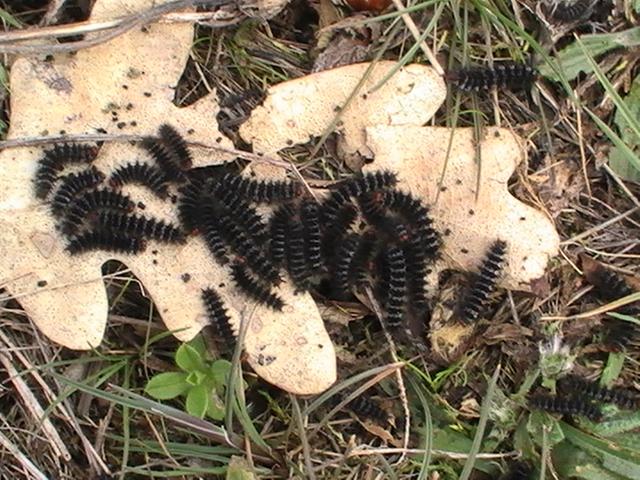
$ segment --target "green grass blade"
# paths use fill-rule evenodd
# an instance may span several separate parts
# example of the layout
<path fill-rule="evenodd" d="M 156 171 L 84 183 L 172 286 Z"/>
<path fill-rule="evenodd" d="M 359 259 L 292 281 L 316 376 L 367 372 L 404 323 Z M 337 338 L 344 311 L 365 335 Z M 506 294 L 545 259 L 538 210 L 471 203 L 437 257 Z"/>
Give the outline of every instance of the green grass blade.
<path fill-rule="evenodd" d="M 496 388 L 497 382 L 501 369 L 500 365 L 498 365 L 488 385 L 486 394 L 483 400 L 480 412 L 480 416 L 477 428 L 469 455 L 466 461 L 462 472 L 458 480 L 468 480 L 474 468 L 476 457 L 480 449 L 486 426 L 489 418 L 489 414 L 493 404 L 493 399 Z"/>

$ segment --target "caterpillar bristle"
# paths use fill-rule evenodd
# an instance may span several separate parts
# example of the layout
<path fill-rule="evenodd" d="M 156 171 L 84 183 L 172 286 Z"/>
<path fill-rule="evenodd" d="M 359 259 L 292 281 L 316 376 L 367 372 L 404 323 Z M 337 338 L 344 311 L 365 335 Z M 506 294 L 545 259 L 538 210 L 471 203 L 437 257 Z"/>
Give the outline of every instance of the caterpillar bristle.
<path fill-rule="evenodd" d="M 167 185 L 169 181 L 165 174 L 158 168 L 148 164 L 135 161 L 118 167 L 111 175 L 109 181 L 110 186 L 115 189 L 119 189 L 126 184 L 137 184 L 145 187 L 161 199 L 166 199 L 168 195 Z"/>
<path fill-rule="evenodd" d="M 165 175 L 168 181 L 181 184 L 188 180 L 181 164 L 181 160 L 174 151 L 168 148 L 156 138 L 152 137 L 147 137 L 141 141 L 142 147 L 146 150 L 156 163 L 158 167 Z"/>
<path fill-rule="evenodd" d="M 309 269 L 313 272 L 317 272 L 323 267 L 321 248 L 322 250 L 322 238 L 320 214 L 320 207 L 313 199 L 305 199 L 300 206 L 300 215 L 304 231 L 305 252 Z"/>
<path fill-rule="evenodd" d="M 180 166 L 182 170 L 188 169 L 192 167 L 193 161 L 186 142 L 181 134 L 172 126 L 168 124 L 162 124 L 159 128 L 159 136 L 162 142 L 168 150 L 172 151 L 174 155 L 179 161 Z"/>
<path fill-rule="evenodd" d="M 186 242 L 185 234 L 176 226 L 166 222 L 152 218 L 115 211 L 101 211 L 98 215 L 98 224 L 104 229 L 121 233 L 135 237 L 140 237 L 166 243 L 178 243 L 182 244 Z"/>
<path fill-rule="evenodd" d="M 497 239 L 490 247 L 480 267 L 479 272 L 475 279 L 472 283 L 466 296 L 463 300 L 460 319 L 465 323 L 472 323 L 478 320 L 485 312 L 486 307 L 492 293 L 496 290 L 497 284 L 503 269 L 504 258 L 506 253 L 506 242 Z"/>
<path fill-rule="evenodd" d="M 269 287 L 262 284 L 257 280 L 253 278 L 243 264 L 238 262 L 234 262 L 231 267 L 231 276 L 234 282 L 238 287 L 241 290 L 251 298 L 280 312 L 284 306 L 284 301 L 271 291 Z"/>
<path fill-rule="evenodd" d="M 286 241 L 286 250 L 287 270 L 295 286 L 298 291 L 305 291 L 309 289 L 309 281 L 311 274 L 308 263 L 305 248 L 304 226 L 301 223 L 293 219 L 289 219 L 288 226 L 288 233 Z"/>
<path fill-rule="evenodd" d="M 51 209 L 54 216 L 59 217 L 63 212 L 79 194 L 91 188 L 94 188 L 104 180 L 105 175 L 94 166 L 92 166 L 77 173 L 71 173 L 61 177 L 59 186 L 55 193 L 51 203 Z"/>
<path fill-rule="evenodd" d="M 235 191 L 238 196 L 246 198 L 257 203 L 271 203 L 287 201 L 299 197 L 303 192 L 302 185 L 294 182 L 282 180 L 260 181 L 254 180 L 235 174 L 227 174 L 219 180 L 218 188 L 228 191 Z"/>
<path fill-rule="evenodd" d="M 612 403 L 623 409 L 636 410 L 640 404 L 638 396 L 627 390 L 619 389 L 611 389 L 605 388 L 580 377 L 574 375 L 570 375 L 559 380 L 559 387 L 566 393 L 585 397 L 596 402 L 607 403 Z"/>
<path fill-rule="evenodd" d="M 219 350 L 222 355 L 230 356 L 234 351 L 237 338 L 231 322 L 228 312 L 220 295 L 214 288 L 207 288 L 202 290 L 201 296 L 207 312 L 209 322 L 216 336 L 216 344 Z"/>
<path fill-rule="evenodd" d="M 388 327 L 393 329 L 402 325 L 405 313 L 405 303 L 407 290 L 406 277 L 406 259 L 403 250 L 395 245 L 391 245 L 385 250 L 384 254 L 388 270 L 388 281 L 387 285 L 382 287 L 388 292 L 385 305 L 386 315 L 385 319 Z"/>
<path fill-rule="evenodd" d="M 146 242 L 142 239 L 134 237 L 128 237 L 117 233 L 104 231 L 89 231 L 70 240 L 67 246 L 67 251 L 72 255 L 78 254 L 90 251 L 99 250 L 121 253 L 134 254 L 143 252 L 146 248 Z"/>
<path fill-rule="evenodd" d="M 597 422 L 602 419 L 602 413 L 598 407 L 586 401 L 582 398 L 576 397 L 563 397 L 544 394 L 536 394 L 529 401 L 529 405 L 534 409 L 546 411 L 546 412 L 572 416 L 581 416 L 587 418 L 592 421 Z"/>
<path fill-rule="evenodd" d="M 488 90 L 495 87 L 512 90 L 526 89 L 536 80 L 536 70 L 531 66 L 524 63 L 510 62 L 496 63 L 493 68 L 489 67 L 469 67 L 447 72 L 446 79 L 459 90 L 464 91 L 475 91 Z"/>

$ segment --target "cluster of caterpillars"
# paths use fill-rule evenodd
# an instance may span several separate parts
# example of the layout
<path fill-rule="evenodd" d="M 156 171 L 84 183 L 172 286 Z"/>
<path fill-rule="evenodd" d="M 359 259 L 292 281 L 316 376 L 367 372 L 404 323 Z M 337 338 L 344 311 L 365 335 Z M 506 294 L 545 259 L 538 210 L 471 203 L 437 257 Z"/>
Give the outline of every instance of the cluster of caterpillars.
<path fill-rule="evenodd" d="M 57 228 L 67 240 L 67 249 L 71 255 L 97 250 L 134 254 L 143 252 L 149 240 L 168 243 L 184 243 L 186 238 L 182 227 L 145 215 L 140 211 L 144 208 L 121 190 L 128 184 L 136 184 L 146 188 L 162 200 L 168 200 L 168 187 L 181 181 L 175 172 L 188 170 L 192 163 L 185 142 L 173 127 L 164 124 L 159 131 L 159 137 L 148 137 L 141 143 L 150 155 L 150 162 L 138 161 L 124 164 L 115 169 L 108 177 L 93 164 L 98 152 L 97 146 L 84 144 L 61 144 L 45 151 L 38 164 L 34 181 L 35 196 L 48 204 Z"/>
<path fill-rule="evenodd" d="M 35 196 L 49 202 L 59 230 L 68 238 L 67 250 L 73 255 L 96 249 L 134 254 L 142 252 L 148 241 L 183 243 L 188 236 L 201 235 L 215 261 L 228 267 L 231 280 L 246 296 L 279 312 L 286 305 L 276 290 L 286 270 L 298 293 L 314 289 L 321 284 L 329 285 L 329 297 L 346 300 L 355 291 L 371 289 L 382 310 L 386 326 L 393 331 L 405 331 L 409 318 L 418 319 L 428 327 L 429 311 L 425 282 L 431 263 L 437 259 L 441 241 L 426 206 L 417 198 L 396 188 L 397 178 L 393 172 L 383 171 L 356 175 L 337 184 L 320 202 L 298 182 L 283 180 L 260 181 L 236 173 L 214 174 L 209 170 L 192 168 L 192 158 L 185 141 L 173 127 L 162 124 L 156 137 L 145 138 L 140 144 L 149 156 L 148 162 L 138 160 L 118 166 L 108 176 L 93 165 L 98 148 L 85 145 L 61 145 L 46 151 L 38 166 L 35 181 Z M 466 323 L 474 323 L 484 315 L 487 303 L 499 280 L 507 247 L 503 241 L 495 240 L 459 305 L 458 319 Z M 145 188 L 161 201 L 176 203 L 179 226 L 141 213 L 142 206 L 122 191 L 129 183 Z M 202 299 L 214 329 L 227 345 L 232 345 L 235 333 L 221 295 L 213 287 L 202 290 Z M 264 204 L 274 208 L 267 220 L 257 209 Z M 77 170 L 65 174 L 67 167 Z"/>

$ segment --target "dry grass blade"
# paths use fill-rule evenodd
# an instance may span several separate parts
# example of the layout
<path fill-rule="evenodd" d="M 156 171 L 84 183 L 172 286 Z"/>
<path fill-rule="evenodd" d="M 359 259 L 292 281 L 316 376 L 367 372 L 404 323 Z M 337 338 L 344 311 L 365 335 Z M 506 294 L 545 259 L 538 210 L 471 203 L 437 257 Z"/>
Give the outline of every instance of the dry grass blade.
<path fill-rule="evenodd" d="M 9 454 L 16 458 L 24 469 L 31 477 L 26 477 L 30 480 L 32 479 L 39 480 L 48 480 L 48 477 L 41 472 L 30 460 L 1 430 L 0 432 L 0 445 L 9 452 Z M 0 415 L 4 424 L 7 421 Z"/>

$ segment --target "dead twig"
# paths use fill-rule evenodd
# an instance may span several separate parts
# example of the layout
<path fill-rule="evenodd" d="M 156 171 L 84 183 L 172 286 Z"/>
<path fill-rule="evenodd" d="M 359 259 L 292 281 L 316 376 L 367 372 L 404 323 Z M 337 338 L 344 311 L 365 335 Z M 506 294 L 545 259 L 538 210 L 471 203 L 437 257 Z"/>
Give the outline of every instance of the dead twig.
<path fill-rule="evenodd" d="M 156 21 L 164 15 L 179 10 L 206 4 L 211 8 L 229 4 L 229 0 L 177 0 L 120 18 L 111 22 L 102 22 L 98 25 L 82 22 L 79 27 L 90 28 L 94 31 L 106 31 L 105 33 L 78 41 L 61 44 L 57 43 L 41 44 L 36 45 L 30 44 L 21 44 L 20 42 L 25 40 L 25 35 L 35 36 L 35 30 L 28 30 L 26 35 L 23 31 L 21 40 L 15 40 L 19 35 L 16 31 L 0 35 L 0 53 L 27 54 L 49 54 L 76 51 L 104 43 L 133 29 Z M 78 33 L 80 29 L 77 25 L 66 26 L 63 37 Z M 50 27 L 48 36 L 60 36 L 61 30 L 57 27 Z"/>

